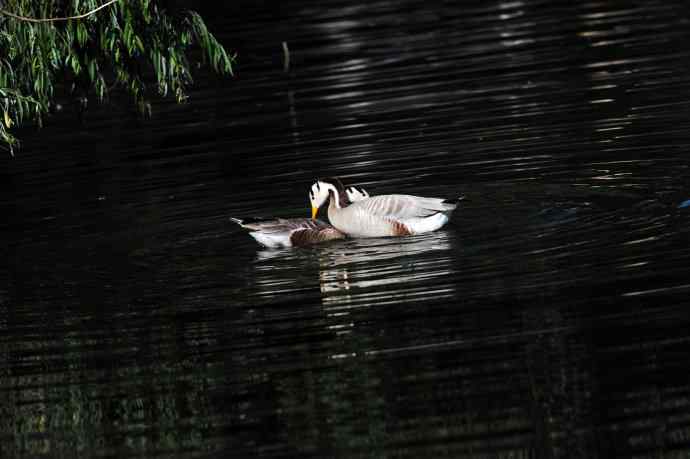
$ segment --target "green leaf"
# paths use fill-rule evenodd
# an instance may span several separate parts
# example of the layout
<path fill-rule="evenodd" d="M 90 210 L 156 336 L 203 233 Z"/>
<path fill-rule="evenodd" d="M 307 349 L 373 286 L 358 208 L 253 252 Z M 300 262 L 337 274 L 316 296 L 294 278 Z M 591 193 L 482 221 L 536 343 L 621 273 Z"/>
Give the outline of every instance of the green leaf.
<path fill-rule="evenodd" d="M 88 33 L 84 22 L 79 22 L 77 25 L 77 38 L 79 45 L 83 47 L 85 45 L 88 38 Z"/>
<path fill-rule="evenodd" d="M 79 75 L 81 71 L 81 65 L 78 58 L 77 57 L 73 55 L 71 58 L 72 72 L 73 70 L 74 75 Z"/>
<path fill-rule="evenodd" d="M 138 36 L 134 37 L 136 48 L 139 52 L 143 54 L 144 52 L 144 46 L 142 41 L 140 37 Z"/>
<path fill-rule="evenodd" d="M 96 62 L 95 60 L 91 60 L 88 65 L 88 71 L 91 82 L 95 81 L 96 77 Z"/>

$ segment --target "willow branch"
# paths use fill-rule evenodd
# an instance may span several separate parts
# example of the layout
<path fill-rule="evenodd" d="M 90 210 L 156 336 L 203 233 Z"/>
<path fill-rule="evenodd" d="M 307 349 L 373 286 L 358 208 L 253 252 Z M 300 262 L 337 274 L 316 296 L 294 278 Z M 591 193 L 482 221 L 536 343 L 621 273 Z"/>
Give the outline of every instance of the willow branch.
<path fill-rule="evenodd" d="M 10 12 L 0 8 L 0 13 L 19 20 L 36 23 L 47 22 L 68 21 L 66 20 L 81 19 L 87 17 L 112 4 L 117 2 L 121 0 L 111 0 L 86 13 L 74 16 L 67 17 L 45 18 L 34 18 L 21 16 Z"/>

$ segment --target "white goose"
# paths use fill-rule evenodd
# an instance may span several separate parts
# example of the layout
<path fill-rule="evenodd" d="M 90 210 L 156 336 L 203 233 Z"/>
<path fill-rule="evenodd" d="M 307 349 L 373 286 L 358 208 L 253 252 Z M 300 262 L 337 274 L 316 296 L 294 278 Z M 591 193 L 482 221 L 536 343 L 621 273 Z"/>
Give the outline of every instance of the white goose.
<path fill-rule="evenodd" d="M 331 240 L 344 239 L 346 235 L 332 226 L 320 220 L 305 218 L 292 218 L 288 219 L 278 218 L 253 218 L 243 219 L 231 218 L 231 220 L 246 229 L 251 230 L 250 234 L 256 241 L 265 246 L 271 248 L 302 246 L 307 246 Z M 360 200 L 368 198 L 369 194 L 363 189 L 357 189 L 351 186 L 346 192 L 347 204 Z"/>
<path fill-rule="evenodd" d="M 309 193 L 312 209 L 312 219 L 316 217 L 319 207 L 329 200 L 328 215 L 331 224 L 339 231 L 353 237 L 368 237 L 397 236 L 419 234 L 437 230 L 447 223 L 451 214 L 463 197 L 451 200 L 404 195 L 382 195 L 360 199 L 355 202 L 347 202 L 350 190 L 357 190 L 352 187 L 345 189 L 339 179 L 335 178 L 319 179 L 313 184 Z"/>

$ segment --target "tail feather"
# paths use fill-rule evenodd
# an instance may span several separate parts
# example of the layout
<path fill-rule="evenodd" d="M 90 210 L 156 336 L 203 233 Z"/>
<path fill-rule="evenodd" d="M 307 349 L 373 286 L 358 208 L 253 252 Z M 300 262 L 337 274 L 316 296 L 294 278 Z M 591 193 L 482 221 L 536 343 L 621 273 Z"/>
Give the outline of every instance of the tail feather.
<path fill-rule="evenodd" d="M 291 218 L 287 219 L 278 217 L 278 218 L 251 217 L 242 219 L 231 218 L 232 221 L 239 224 L 243 228 L 267 234 L 274 233 L 282 233 L 289 234 L 294 231 L 299 230 L 320 230 L 326 228 L 330 228 L 330 226 L 322 221 L 308 218 Z"/>
<path fill-rule="evenodd" d="M 451 199 L 446 199 L 441 202 L 446 205 L 451 206 L 454 208 L 462 201 L 466 200 L 466 197 L 463 195 L 459 196 L 459 197 Z"/>
<path fill-rule="evenodd" d="M 231 217 L 230 220 L 236 223 L 242 227 L 248 229 L 258 229 L 262 227 L 269 227 L 281 223 L 283 219 L 277 218 L 249 217 L 240 219 Z"/>
<path fill-rule="evenodd" d="M 251 224 L 271 222 L 273 221 L 282 220 L 279 218 L 254 217 L 249 217 L 241 219 L 237 218 L 232 218 L 232 217 L 229 219 L 239 224 Z"/>

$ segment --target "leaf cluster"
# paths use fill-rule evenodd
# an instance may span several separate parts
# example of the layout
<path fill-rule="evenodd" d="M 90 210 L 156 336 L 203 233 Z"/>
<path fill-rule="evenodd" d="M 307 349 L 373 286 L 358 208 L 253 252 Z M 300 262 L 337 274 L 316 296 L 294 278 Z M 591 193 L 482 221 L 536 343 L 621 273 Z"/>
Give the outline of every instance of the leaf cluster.
<path fill-rule="evenodd" d="M 193 11 L 168 12 L 153 0 L 121 0 L 85 18 L 50 22 L 29 22 L 0 13 L 0 147 L 11 149 L 19 143 L 10 130 L 27 119 L 40 125 L 54 102 L 56 87 L 64 84 L 72 94 L 84 97 L 93 94 L 102 102 L 114 88 L 129 93 L 142 115 L 150 111 L 149 97 L 153 94 L 165 96 L 173 95 L 179 103 L 186 99 L 186 89 L 192 82 L 191 69 L 196 62 L 208 64 L 217 74 L 231 75 L 234 59 L 208 30 L 202 18 Z M 103 0 L 7 0 L 0 3 L 2 9 L 24 17 L 49 18 L 76 16 L 95 9 L 103 4 Z M 192 53 L 199 48 L 201 53 Z"/>

